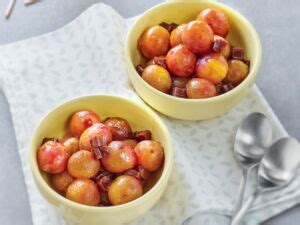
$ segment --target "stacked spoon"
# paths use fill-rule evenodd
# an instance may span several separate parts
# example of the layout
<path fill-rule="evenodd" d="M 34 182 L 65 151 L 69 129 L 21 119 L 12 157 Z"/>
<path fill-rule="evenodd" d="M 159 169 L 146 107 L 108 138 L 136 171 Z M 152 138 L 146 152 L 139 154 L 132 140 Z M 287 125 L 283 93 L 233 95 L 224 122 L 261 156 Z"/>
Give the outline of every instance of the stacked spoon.
<path fill-rule="evenodd" d="M 266 116 L 260 113 L 252 113 L 243 121 L 237 132 L 234 149 L 236 157 L 243 169 L 243 175 L 235 208 L 230 225 L 239 225 L 242 219 L 257 197 L 263 192 L 277 190 L 289 184 L 295 178 L 300 159 L 300 147 L 298 142 L 293 138 L 287 137 L 281 138 L 272 144 L 272 130 L 271 125 Z M 257 185 L 256 189 L 243 205 L 244 194 L 248 176 L 252 170 L 252 169 L 259 165 L 257 177 Z"/>

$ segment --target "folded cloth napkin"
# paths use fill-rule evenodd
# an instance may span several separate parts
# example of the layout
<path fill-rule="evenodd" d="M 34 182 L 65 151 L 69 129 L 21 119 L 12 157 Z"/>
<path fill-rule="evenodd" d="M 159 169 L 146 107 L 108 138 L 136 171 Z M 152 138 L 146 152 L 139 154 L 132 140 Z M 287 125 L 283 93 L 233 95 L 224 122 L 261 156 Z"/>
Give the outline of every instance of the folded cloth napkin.
<path fill-rule="evenodd" d="M 8 100 L 13 121 L 32 213 L 33 225 L 59 225 L 65 223 L 54 210 L 40 195 L 33 181 L 27 158 L 31 136 L 35 127 L 42 116 L 58 104 L 82 95 L 107 93 L 121 95 L 142 102 L 137 96 L 129 83 L 123 51 L 124 45 L 124 38 L 130 21 L 123 18 L 110 7 L 103 4 L 96 4 L 91 7 L 75 20 L 57 31 L 34 38 L 0 47 L 0 84 Z M 235 132 L 242 119 L 252 112 L 258 111 L 266 114 L 272 122 L 276 138 L 288 135 L 281 125 L 256 86 L 254 86 L 247 97 L 238 105 L 222 116 L 214 119 L 203 121 L 185 121 L 173 119 L 159 114 L 169 129 L 175 149 L 175 166 L 168 187 L 159 202 L 142 218 L 131 223 L 148 225 L 157 224 L 179 224 L 192 215 L 201 215 L 201 212 L 211 212 L 201 216 L 193 218 L 190 222 L 219 225 L 228 223 L 224 217 L 220 223 L 218 213 L 230 214 L 232 210 L 241 177 L 241 173 L 233 154 L 233 143 Z M 258 199 L 246 219 L 246 224 L 256 224 L 298 203 L 300 199 L 300 179 L 296 179 L 289 187 L 275 193 L 265 194 Z"/>

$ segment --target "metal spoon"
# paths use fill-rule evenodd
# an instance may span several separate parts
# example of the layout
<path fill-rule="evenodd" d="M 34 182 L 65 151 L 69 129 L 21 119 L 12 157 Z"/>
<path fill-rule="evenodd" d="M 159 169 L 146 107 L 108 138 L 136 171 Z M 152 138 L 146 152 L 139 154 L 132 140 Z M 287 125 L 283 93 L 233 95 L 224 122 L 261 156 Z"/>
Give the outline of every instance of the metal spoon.
<path fill-rule="evenodd" d="M 260 162 L 266 151 L 272 143 L 272 128 L 270 123 L 267 117 L 264 114 L 256 112 L 249 115 L 245 118 L 240 126 L 237 131 L 235 140 L 234 149 L 234 153 L 242 168 L 242 181 L 241 179 L 238 195 L 236 202 L 235 208 L 233 212 L 233 218 L 241 207 L 243 202 L 246 184 L 247 182 L 248 176 L 252 169 Z"/>
<path fill-rule="evenodd" d="M 300 146 L 297 140 L 292 138 L 286 137 L 280 139 L 274 143 L 263 158 L 259 166 L 258 175 L 258 184 L 257 188 L 251 196 L 247 200 L 245 204 L 234 218 L 231 225 L 239 225 L 241 220 L 260 193 L 267 191 L 271 191 L 276 190 L 285 186 L 289 184 L 295 177 L 300 160 Z"/>

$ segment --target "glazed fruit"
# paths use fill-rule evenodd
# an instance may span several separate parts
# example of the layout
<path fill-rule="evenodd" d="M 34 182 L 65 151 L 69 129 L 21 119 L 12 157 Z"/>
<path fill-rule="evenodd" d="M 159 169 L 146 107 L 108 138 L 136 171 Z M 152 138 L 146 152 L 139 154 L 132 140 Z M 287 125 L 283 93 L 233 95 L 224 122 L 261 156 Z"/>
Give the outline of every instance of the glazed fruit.
<path fill-rule="evenodd" d="M 52 174 L 55 174 L 63 172 L 65 170 L 69 156 L 69 155 L 66 149 L 61 143 L 54 141 L 48 141 L 42 145 L 38 150 L 37 155 L 38 164 L 40 169 L 45 172 Z"/>
<path fill-rule="evenodd" d="M 95 158 L 93 153 L 89 151 L 84 150 L 80 150 L 72 155 L 69 160 L 68 163 L 68 171 L 73 177 L 80 178 L 89 178 L 93 177 L 99 172 L 100 168 L 100 161 Z"/>
<path fill-rule="evenodd" d="M 215 85 L 211 82 L 205 79 L 197 78 L 193 78 L 188 82 L 186 90 L 188 98 L 197 99 L 212 97 L 216 95 L 217 93 Z"/>
<path fill-rule="evenodd" d="M 124 140 L 129 138 L 132 137 L 132 130 L 128 121 L 122 118 L 118 117 L 113 117 L 111 118 L 107 118 L 109 119 L 105 120 L 105 125 L 110 128 L 112 134 L 113 140 Z"/>
<path fill-rule="evenodd" d="M 142 74 L 142 78 L 149 84 L 153 87 L 165 93 L 167 93 L 169 90 L 171 86 L 172 82 L 171 77 L 168 71 L 162 67 L 157 65 L 148 65 L 144 70 Z"/>
<path fill-rule="evenodd" d="M 198 20 L 205 21 L 212 29 L 214 33 L 215 34 L 224 37 L 228 34 L 230 27 L 229 21 L 226 15 L 221 11 L 217 9 L 213 9 L 209 8 L 202 11 L 200 13 L 197 18 Z"/>
<path fill-rule="evenodd" d="M 233 84 L 238 84 L 243 81 L 246 77 L 249 69 L 247 64 L 244 62 L 240 60 L 235 59 L 233 59 L 228 62 L 229 69 L 228 73 L 226 77 L 226 81 Z"/>
<path fill-rule="evenodd" d="M 166 54 L 169 48 L 170 43 L 170 35 L 168 31 L 164 28 L 161 26 L 156 25 L 156 26 L 151 27 L 144 32 L 140 38 L 138 42 L 138 47 L 142 54 L 147 58 L 152 58 L 156 56 L 160 56 Z"/>
<path fill-rule="evenodd" d="M 118 205 L 126 203 L 134 200 L 141 196 L 143 193 L 143 189 L 141 183 L 137 179 L 132 176 L 126 175 L 122 175 L 115 179 L 112 183 L 108 191 L 108 195 L 109 199 L 113 206 L 114 205 Z"/>
<path fill-rule="evenodd" d="M 185 28 L 182 32 L 182 41 L 185 46 L 190 50 L 195 53 L 200 54 L 204 54 L 210 51 L 211 48 L 213 43 L 213 35 L 214 35 L 212 30 L 208 24 L 202 21 L 192 21 L 187 24 Z"/>
<path fill-rule="evenodd" d="M 222 55 L 227 59 L 230 57 L 231 52 L 231 48 L 227 40 L 224 38 L 220 36 L 216 35 L 214 35 L 214 41 L 212 49 L 216 52 L 221 54 Z"/>
<path fill-rule="evenodd" d="M 162 145 L 158 142 L 151 140 L 146 140 L 139 142 L 134 149 L 138 157 L 139 164 L 143 166 L 146 169 L 151 172 L 157 171 L 161 166 L 163 162 L 164 158 L 164 154 Z"/>
<path fill-rule="evenodd" d="M 215 84 L 217 84 L 221 82 L 226 76 L 228 71 L 228 64 L 226 60 L 221 54 L 217 53 L 211 53 L 204 56 L 205 57 L 199 59 L 196 65 L 196 69 L 195 70 L 197 77 L 206 79 L 210 81 Z"/>
<path fill-rule="evenodd" d="M 69 124 L 70 133 L 74 136 L 79 137 L 82 133 L 85 130 L 89 127 L 96 123 L 100 123 L 101 122 L 99 116 L 95 113 L 91 111 L 81 111 L 72 115 Z"/>
<path fill-rule="evenodd" d="M 51 177 L 51 183 L 55 190 L 62 193 L 65 193 L 68 187 L 72 182 L 75 179 L 66 171 L 63 172 L 59 174 L 56 174 L 52 176 Z"/>
<path fill-rule="evenodd" d="M 133 148 L 129 145 L 124 144 L 124 142 L 120 141 L 114 141 L 109 144 L 108 149 L 108 155 L 104 156 L 101 160 L 103 167 L 108 171 L 114 173 L 121 173 L 136 166 L 137 164 L 137 158 L 136 153 L 135 153 Z"/>
<path fill-rule="evenodd" d="M 69 200 L 86 205 L 93 206 L 99 205 L 101 201 L 100 194 L 96 185 L 92 180 L 85 178 L 79 178 L 81 179 L 77 179 L 71 183 L 67 189 L 66 196 Z"/>
<path fill-rule="evenodd" d="M 84 131 L 80 137 L 79 142 L 79 148 L 85 150 L 92 151 L 93 147 L 92 148 L 91 141 L 95 138 L 100 138 L 102 143 L 102 145 L 108 145 L 112 140 L 112 134 L 110 128 L 105 125 L 102 123 L 96 123 Z"/>
<path fill-rule="evenodd" d="M 71 155 L 79 150 L 79 141 L 78 137 L 69 137 L 69 138 L 64 139 L 62 143 L 66 149 L 69 154 Z"/>
<path fill-rule="evenodd" d="M 187 77 L 191 76 L 194 70 L 197 58 L 196 58 L 195 54 L 190 51 L 186 46 L 180 44 L 170 49 L 166 57 L 167 66 L 171 73 L 177 76 L 183 77 Z"/>
<path fill-rule="evenodd" d="M 179 26 L 172 31 L 170 35 L 170 43 L 171 47 L 175 47 L 177 45 L 182 44 L 182 37 L 181 37 L 183 29 L 185 28 L 185 24 L 183 24 Z"/>

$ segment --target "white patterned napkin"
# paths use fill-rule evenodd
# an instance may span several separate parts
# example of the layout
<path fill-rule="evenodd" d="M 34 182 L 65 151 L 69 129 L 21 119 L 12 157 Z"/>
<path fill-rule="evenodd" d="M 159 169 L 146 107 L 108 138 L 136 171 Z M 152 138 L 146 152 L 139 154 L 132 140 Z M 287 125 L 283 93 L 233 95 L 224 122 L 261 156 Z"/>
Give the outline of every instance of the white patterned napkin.
<path fill-rule="evenodd" d="M 34 225 L 60 225 L 64 223 L 52 208 L 46 203 L 37 190 L 32 178 L 27 159 L 29 142 L 35 126 L 44 114 L 62 102 L 82 95 L 107 93 L 116 94 L 139 100 L 129 83 L 123 51 L 124 37 L 126 33 L 126 21 L 110 7 L 103 4 L 98 4 L 91 7 L 78 18 L 63 28 L 51 33 L 38 37 L 0 47 L 0 84 L 4 91 L 9 103 L 18 144 L 18 150 L 20 155 L 30 202 Z M 273 124 L 276 138 L 287 134 L 257 88 L 255 86 L 243 102 L 221 117 L 211 120 L 194 122 L 177 120 L 160 115 L 170 130 L 175 148 L 175 164 L 171 179 L 164 195 L 155 207 L 141 219 L 132 223 L 149 225 L 158 224 L 174 225 L 181 224 L 186 218 L 199 212 L 209 211 L 230 213 L 232 209 L 241 176 L 240 170 L 235 162 L 232 151 L 234 134 L 242 119 L 252 112 L 259 111 L 267 114 Z M 300 201 L 299 178 L 294 183 L 284 190 L 264 195 L 257 201 L 247 219 L 247 224 L 256 224 L 294 205 Z M 217 214 L 204 214 L 197 219 L 197 224 L 210 224 L 217 225 L 226 224 L 226 217 L 222 217 L 221 223 Z"/>

